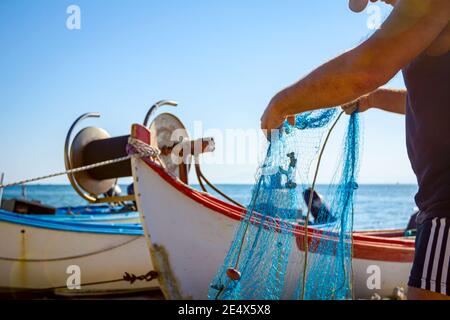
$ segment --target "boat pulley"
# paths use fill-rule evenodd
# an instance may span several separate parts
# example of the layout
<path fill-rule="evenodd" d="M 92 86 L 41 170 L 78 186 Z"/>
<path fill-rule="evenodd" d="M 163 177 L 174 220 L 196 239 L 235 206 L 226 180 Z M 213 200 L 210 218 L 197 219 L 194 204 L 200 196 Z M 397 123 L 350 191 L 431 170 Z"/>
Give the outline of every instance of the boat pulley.
<path fill-rule="evenodd" d="M 182 122 L 175 116 L 169 113 L 164 113 L 157 116 L 150 124 L 149 129 L 151 133 L 151 146 L 161 151 L 159 160 L 169 174 L 177 177 L 187 185 L 191 157 L 206 152 L 214 151 L 214 140 L 210 138 L 205 138 L 194 141 L 190 140 L 188 132 Z M 130 136 L 128 135 L 113 137 L 104 129 L 96 127 L 87 127 L 79 131 L 72 140 L 72 136 L 77 126 L 86 119 L 100 117 L 100 113 L 86 113 L 79 117 L 71 126 L 66 137 L 64 152 L 64 157 L 66 170 L 87 166 L 114 159 L 122 158 L 127 156 L 127 147 Z M 118 179 L 132 176 L 131 161 L 127 160 L 91 169 L 90 170 L 67 174 L 69 181 L 76 192 L 83 198 L 92 203 L 135 201 L 134 195 L 124 197 L 112 196 L 110 191 L 117 185 Z M 146 115 L 144 122 L 145 127 L 157 109 L 164 105 L 177 106 L 176 102 L 169 100 L 162 100 L 153 105 Z"/>
<path fill-rule="evenodd" d="M 72 142 L 71 140 L 72 134 L 76 127 L 84 120 L 90 118 L 99 118 L 101 114 L 95 113 L 86 113 L 79 117 L 72 125 L 68 132 L 65 143 L 64 156 L 66 170 L 85 166 L 127 156 L 126 149 L 129 136 L 111 137 L 107 131 L 101 128 L 93 127 L 87 127 L 78 132 Z M 83 198 L 92 203 L 114 202 L 129 201 L 134 200 L 134 196 L 120 197 L 114 196 L 110 197 L 105 195 L 117 185 L 118 178 L 131 176 L 131 165 L 129 160 L 89 170 L 67 175 L 70 182 L 75 191 Z"/>
<path fill-rule="evenodd" d="M 84 120 L 90 118 L 100 118 L 100 113 L 87 113 L 80 116 L 71 126 L 66 137 L 64 152 L 65 168 L 68 170 L 109 160 L 127 156 L 126 147 L 128 143 L 129 135 L 113 137 L 104 129 L 95 127 L 87 127 L 79 131 L 73 140 L 71 140 L 72 135 L 76 127 Z M 134 200 L 134 196 L 119 197 L 114 195 L 112 191 L 117 186 L 118 178 L 128 177 L 132 176 L 131 163 L 128 159 L 127 161 L 119 162 L 89 170 L 72 174 L 68 174 L 68 178 L 75 191 L 83 198 L 91 203 L 110 202 L 116 202 Z M 168 105 L 173 106 L 178 106 L 175 101 L 167 100 L 163 100 L 154 104 L 149 110 L 145 117 L 144 124 L 146 125 L 156 110 L 162 106 Z"/>

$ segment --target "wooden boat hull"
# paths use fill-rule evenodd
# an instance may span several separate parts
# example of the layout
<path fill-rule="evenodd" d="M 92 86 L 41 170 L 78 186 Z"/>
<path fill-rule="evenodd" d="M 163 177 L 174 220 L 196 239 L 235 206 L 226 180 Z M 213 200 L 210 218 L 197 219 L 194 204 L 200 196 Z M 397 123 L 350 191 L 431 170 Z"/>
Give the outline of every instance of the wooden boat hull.
<path fill-rule="evenodd" d="M 0 233 L 4 242 L 0 249 L 0 290 L 4 293 L 22 292 L 26 293 L 57 292 L 67 295 L 112 294 L 156 289 L 160 288 L 157 281 L 145 282 L 138 281 L 133 284 L 125 281 L 110 282 L 122 278 L 126 272 L 139 276 L 144 275 L 153 269 L 146 242 L 142 229 L 138 226 L 116 225 L 95 225 L 79 223 L 67 223 L 26 218 L 0 211 Z M 71 290 L 66 286 L 71 272 L 70 265 L 79 267 L 81 283 L 81 289 Z"/>
<path fill-rule="evenodd" d="M 159 165 L 148 159 L 133 159 L 132 164 L 138 208 L 143 215 L 142 223 L 149 242 L 153 262 L 160 275 L 161 288 L 168 299 L 181 299 L 185 298 L 206 299 L 210 283 L 223 262 L 244 212 L 241 208 L 231 205 L 208 194 L 199 192 L 168 175 Z M 353 261 L 355 298 L 369 298 L 375 293 L 385 296 L 391 295 L 395 287 L 406 287 L 407 282 L 414 255 L 414 240 L 375 235 L 370 233 L 356 233 L 354 237 L 354 257 Z M 300 226 L 296 232 L 297 246 L 293 251 L 291 258 L 301 262 L 304 255 L 302 248 L 304 230 Z M 145 128 L 135 125 L 133 129 L 133 136 L 149 144 L 149 133 Z M 295 275 L 299 271 L 291 268 L 286 279 L 298 279 Z M 297 280 L 288 282 L 289 289 L 292 293 L 298 284 Z M 378 275 L 380 282 L 372 281 Z"/>

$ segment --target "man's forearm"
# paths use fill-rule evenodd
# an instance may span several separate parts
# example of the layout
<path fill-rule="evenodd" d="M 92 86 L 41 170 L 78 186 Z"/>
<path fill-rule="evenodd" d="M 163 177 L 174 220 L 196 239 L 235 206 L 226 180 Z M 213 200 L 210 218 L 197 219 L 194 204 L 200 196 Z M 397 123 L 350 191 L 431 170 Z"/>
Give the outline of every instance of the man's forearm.
<path fill-rule="evenodd" d="M 370 64 L 366 61 L 362 61 L 361 57 L 367 57 L 367 55 L 362 55 L 360 49 L 347 52 L 323 65 L 293 85 L 280 92 L 275 98 L 283 102 L 283 112 L 288 115 L 301 113 L 301 112 L 340 105 L 356 99 L 361 96 L 376 89 L 378 87 L 384 83 L 379 83 L 370 68 Z"/>
<path fill-rule="evenodd" d="M 396 4 L 394 9 L 378 31 L 360 45 L 323 65 L 295 84 L 277 94 L 270 102 L 261 119 L 261 128 L 270 130 L 279 127 L 287 116 L 317 109 L 342 105 L 366 95 L 384 85 L 402 69 L 428 48 L 447 26 L 450 16 L 450 0 L 401 0 Z M 380 101 L 377 106 L 386 110 L 401 113 L 405 113 L 406 95 L 389 93 L 380 97 Z"/>
<path fill-rule="evenodd" d="M 446 0 L 407 0 L 398 2 L 393 11 L 383 24 L 381 28 L 360 45 L 328 62 L 312 72 L 304 78 L 275 96 L 269 107 L 280 115 L 285 116 L 311 110 L 341 105 L 373 91 L 387 82 L 421 53 L 435 40 L 448 24 L 450 11 L 450 2 Z"/>
<path fill-rule="evenodd" d="M 370 108 L 376 108 L 390 112 L 404 115 L 406 112 L 407 90 L 402 90 L 388 89 L 380 88 L 368 96 Z"/>

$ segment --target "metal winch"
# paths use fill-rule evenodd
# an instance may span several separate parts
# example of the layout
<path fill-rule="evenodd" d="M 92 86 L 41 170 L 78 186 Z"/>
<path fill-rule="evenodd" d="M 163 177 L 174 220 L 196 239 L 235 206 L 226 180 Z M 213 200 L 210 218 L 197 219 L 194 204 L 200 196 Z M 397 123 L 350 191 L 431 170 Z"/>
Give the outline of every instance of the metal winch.
<path fill-rule="evenodd" d="M 177 102 L 166 100 L 154 104 L 145 117 L 144 126 L 149 127 L 151 135 L 151 146 L 160 150 L 159 161 L 169 174 L 178 178 L 185 183 L 188 184 L 188 175 L 191 165 L 191 158 L 201 153 L 214 151 L 214 141 L 211 137 L 194 141 L 190 140 L 188 132 L 182 122 L 175 116 L 169 113 L 160 114 L 148 125 L 150 120 L 157 109 L 162 106 L 177 106 Z M 128 135 L 113 137 L 104 129 L 96 127 L 87 127 L 79 131 L 72 140 L 72 136 L 75 129 L 83 120 L 90 118 L 100 118 L 100 113 L 86 113 L 78 118 L 72 125 L 68 132 L 65 143 L 64 157 L 66 170 L 77 168 L 114 159 L 127 157 L 127 147 L 130 136 Z M 129 159 L 86 171 L 68 174 L 69 181 L 78 194 L 91 203 L 114 202 L 130 201 L 134 200 L 134 195 L 118 196 L 114 191 L 119 179 L 132 176 L 131 163 Z"/>

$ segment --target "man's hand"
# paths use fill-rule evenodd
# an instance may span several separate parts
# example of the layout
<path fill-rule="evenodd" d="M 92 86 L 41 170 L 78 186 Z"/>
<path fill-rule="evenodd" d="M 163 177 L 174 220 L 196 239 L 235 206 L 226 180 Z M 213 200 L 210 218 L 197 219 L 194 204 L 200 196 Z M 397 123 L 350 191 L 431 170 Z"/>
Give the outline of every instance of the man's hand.
<path fill-rule="evenodd" d="M 342 109 L 344 110 L 347 115 L 351 115 L 356 112 L 364 112 L 371 108 L 372 107 L 370 103 L 370 95 L 372 94 L 368 94 L 361 97 L 356 100 L 346 104 L 342 105 Z"/>
<path fill-rule="evenodd" d="M 287 115 L 283 113 L 283 105 L 282 101 L 276 95 L 271 101 L 265 111 L 261 119 L 261 129 L 266 130 L 264 131 L 269 132 L 272 130 L 280 128 L 287 116 Z"/>
<path fill-rule="evenodd" d="M 342 105 L 342 109 L 344 110 L 346 114 L 350 115 L 356 112 L 364 112 L 372 108 L 377 108 L 386 111 L 404 115 L 406 112 L 406 100 L 407 94 L 406 90 L 400 90 L 380 88 L 369 94 L 365 95 L 354 101 L 346 104 Z"/>

